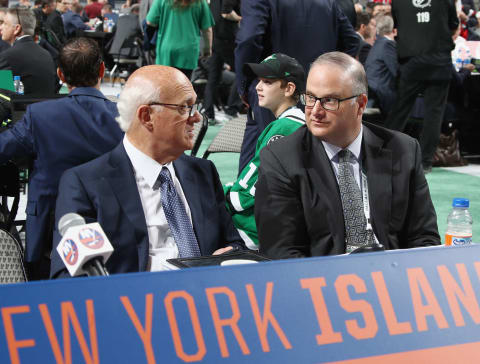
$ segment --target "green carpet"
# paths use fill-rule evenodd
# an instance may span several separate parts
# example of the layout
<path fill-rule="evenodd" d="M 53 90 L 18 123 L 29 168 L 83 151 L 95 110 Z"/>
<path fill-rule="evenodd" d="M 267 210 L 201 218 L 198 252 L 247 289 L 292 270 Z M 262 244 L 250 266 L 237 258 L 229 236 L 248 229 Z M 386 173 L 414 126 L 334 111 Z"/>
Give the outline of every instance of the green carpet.
<path fill-rule="evenodd" d="M 436 210 L 439 233 L 443 244 L 446 227 L 446 221 L 451 208 L 452 199 L 456 197 L 463 197 L 470 199 L 470 212 L 473 218 L 473 241 L 480 243 L 480 200 L 479 196 L 480 186 L 480 178 L 468 175 L 450 171 L 439 168 L 434 168 L 432 172 L 427 175 L 431 196 Z M 235 180 L 237 175 L 239 154 L 235 153 L 215 153 L 210 155 L 208 159 L 214 162 L 218 170 L 222 183 L 230 182 Z M 197 156 L 202 157 L 204 152 L 208 146 L 220 129 L 220 126 L 210 126 L 208 129 Z"/>

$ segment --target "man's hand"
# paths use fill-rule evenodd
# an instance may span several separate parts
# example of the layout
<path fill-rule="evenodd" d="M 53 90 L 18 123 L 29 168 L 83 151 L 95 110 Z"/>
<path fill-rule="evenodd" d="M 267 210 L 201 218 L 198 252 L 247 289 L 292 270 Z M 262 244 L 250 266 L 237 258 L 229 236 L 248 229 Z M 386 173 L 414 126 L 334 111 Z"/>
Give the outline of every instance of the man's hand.
<path fill-rule="evenodd" d="M 469 64 L 465 64 L 462 68 L 464 68 L 470 71 L 471 72 L 475 69 L 475 65 L 471 64 L 473 63 L 467 63 Z"/>
<path fill-rule="evenodd" d="M 226 246 L 228 247 L 221 248 L 217 250 L 212 254 L 214 255 L 219 255 L 227 252 L 233 249 L 233 247 L 231 246 Z"/>

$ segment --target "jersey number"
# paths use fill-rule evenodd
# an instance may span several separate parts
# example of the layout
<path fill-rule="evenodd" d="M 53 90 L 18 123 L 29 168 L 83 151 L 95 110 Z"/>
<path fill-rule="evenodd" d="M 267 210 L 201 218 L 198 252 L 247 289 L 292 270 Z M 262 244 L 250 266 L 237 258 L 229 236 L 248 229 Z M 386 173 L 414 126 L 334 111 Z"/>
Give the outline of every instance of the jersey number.
<path fill-rule="evenodd" d="M 430 12 L 420 12 L 416 14 L 417 16 L 417 22 L 420 23 L 428 23 L 430 20 Z"/>
<path fill-rule="evenodd" d="M 257 168 L 255 164 L 254 163 L 250 163 L 249 166 L 249 170 L 244 177 L 244 178 L 239 181 L 239 185 L 245 189 L 249 188 L 248 187 L 248 182 L 249 180 L 255 172 Z M 249 193 L 253 196 L 255 196 L 255 185 L 250 189 Z"/>

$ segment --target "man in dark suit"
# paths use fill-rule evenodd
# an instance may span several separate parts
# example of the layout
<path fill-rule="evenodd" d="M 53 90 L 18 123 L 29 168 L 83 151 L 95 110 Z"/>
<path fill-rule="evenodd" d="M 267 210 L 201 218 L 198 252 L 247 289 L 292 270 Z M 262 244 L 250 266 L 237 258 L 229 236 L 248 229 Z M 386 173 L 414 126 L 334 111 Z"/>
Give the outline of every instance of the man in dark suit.
<path fill-rule="evenodd" d="M 237 46 L 235 50 L 235 65 L 238 91 L 244 101 L 250 105 L 251 109 L 249 113 L 239 163 L 240 172 L 253 157 L 257 140 L 259 136 L 266 126 L 276 118 L 269 110 L 258 107 L 258 99 L 255 88 L 257 82 L 246 78 L 240 71 L 245 63 L 258 63 L 273 53 L 283 53 L 298 60 L 307 73 L 310 64 L 318 55 L 335 50 L 340 50 L 355 57 L 358 48 L 359 40 L 352 26 L 340 8 L 335 0 L 242 0 L 241 5 L 242 20 L 237 35 Z"/>
<path fill-rule="evenodd" d="M 357 14 L 357 21 L 355 30 L 360 38 L 360 44 L 359 49 L 357 54 L 357 58 L 362 65 L 365 65 L 366 60 L 370 51 L 372 47 L 371 43 L 375 42 L 376 32 L 376 19 L 366 12 L 361 13 Z"/>
<path fill-rule="evenodd" d="M 367 103 L 367 82 L 364 70 L 358 61 L 340 52 L 332 52 L 321 56 L 313 63 L 307 81 L 306 92 L 302 99 L 305 104 L 307 126 L 299 128 L 296 132 L 264 148 L 262 152 L 258 181 L 256 185 L 255 213 L 261 252 L 272 258 L 291 258 L 340 254 L 360 248 L 381 244 L 387 249 L 408 248 L 439 244 L 436 216 L 422 168 L 418 142 L 406 135 L 369 124 L 362 124 L 362 115 Z"/>
<path fill-rule="evenodd" d="M 31 10 L 27 9 L 10 8 L 7 12 L 4 18 L 4 22 L 1 26 L 2 34 L 2 39 L 12 45 L 12 47 L 0 53 L 0 69 L 11 69 L 14 76 L 20 76 L 21 80 L 24 85 L 24 94 L 39 94 L 44 95 L 55 94 L 56 86 L 55 68 L 53 60 L 49 52 L 42 48 L 34 42 L 33 37 L 36 23 L 35 16 Z"/>
<path fill-rule="evenodd" d="M 119 99 L 119 123 L 126 134 L 122 142 L 112 151 L 90 162 L 67 171 L 61 179 L 56 209 L 56 223 L 66 213 L 75 212 L 85 217 L 87 221 L 99 221 L 115 250 L 106 265 L 109 273 L 119 273 L 170 269 L 166 259 L 172 258 L 217 254 L 228 251 L 234 247 L 245 248 L 226 208 L 223 192 L 216 169 L 211 161 L 187 156 L 183 152 L 192 148 L 194 123 L 199 122 L 201 117 L 197 110 L 196 95 L 190 82 L 182 72 L 172 67 L 154 65 L 141 68 L 130 76 Z M 58 254 L 53 251 L 51 277 L 69 275 Z M 57 233 L 55 241 L 56 246 L 60 239 Z"/>
<path fill-rule="evenodd" d="M 16 157 L 33 157 L 33 168 L 30 172 L 28 191 L 25 259 L 30 279 L 49 278 L 49 256 L 51 248 L 54 209 L 60 176 L 67 169 L 86 162 L 114 148 L 124 135 L 114 119 L 117 112 L 115 104 L 106 99 L 100 91 L 100 83 L 104 73 L 104 68 L 99 48 L 93 40 L 78 37 L 66 44 L 60 53 L 58 75 L 66 83 L 70 91 L 68 96 L 60 99 L 36 103 L 29 106 L 24 117 L 10 128 L 0 134 L 0 164 Z"/>
<path fill-rule="evenodd" d="M 370 89 L 374 92 L 376 100 L 378 100 L 380 110 L 384 118 L 387 116 L 395 101 L 396 95 L 396 88 L 395 81 L 397 76 L 398 64 L 396 46 L 394 38 L 396 34 L 392 17 L 388 15 L 378 17 L 377 23 L 378 37 L 365 63 L 365 68 Z"/>

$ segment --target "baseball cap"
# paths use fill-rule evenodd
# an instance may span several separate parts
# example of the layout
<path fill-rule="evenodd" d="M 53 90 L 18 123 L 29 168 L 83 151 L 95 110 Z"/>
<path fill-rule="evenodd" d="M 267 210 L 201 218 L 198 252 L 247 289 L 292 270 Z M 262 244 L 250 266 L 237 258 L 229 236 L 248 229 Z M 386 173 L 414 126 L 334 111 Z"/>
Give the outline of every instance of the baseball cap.
<path fill-rule="evenodd" d="M 265 59 L 260 63 L 246 63 L 243 67 L 243 73 L 249 78 L 254 78 L 259 77 L 277 79 L 284 79 L 294 83 L 299 92 L 303 92 L 305 89 L 305 72 L 303 68 L 297 60 L 282 53 L 275 53 Z"/>

